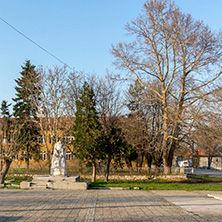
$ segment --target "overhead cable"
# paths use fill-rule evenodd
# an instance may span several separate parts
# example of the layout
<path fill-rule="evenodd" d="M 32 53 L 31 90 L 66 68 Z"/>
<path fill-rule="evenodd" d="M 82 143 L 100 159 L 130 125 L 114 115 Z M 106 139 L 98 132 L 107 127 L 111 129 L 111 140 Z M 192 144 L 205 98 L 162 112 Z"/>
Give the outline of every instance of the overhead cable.
<path fill-rule="evenodd" d="M 31 39 L 23 33 L 9 23 L 7 21 L 0 17 L 0 20 L 6 24 L 10 27 L 15 31 L 21 35 L 29 41 L 45 52 L 51 56 L 64 65 L 72 70 L 74 69 L 72 68 L 66 63 L 61 60 L 57 57 L 47 50 Z"/>

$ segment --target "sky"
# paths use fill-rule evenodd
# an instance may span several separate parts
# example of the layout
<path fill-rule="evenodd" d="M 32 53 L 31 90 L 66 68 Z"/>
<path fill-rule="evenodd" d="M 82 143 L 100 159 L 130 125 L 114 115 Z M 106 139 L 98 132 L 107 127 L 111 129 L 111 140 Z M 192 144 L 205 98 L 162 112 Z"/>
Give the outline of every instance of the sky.
<path fill-rule="evenodd" d="M 114 60 L 111 54 L 111 45 L 116 44 L 121 41 L 126 41 L 128 38 L 124 29 L 125 24 L 138 16 L 141 12 L 145 0 L 63 0 L 0 0 L 0 17 L 6 21 L 22 33 L 65 63 L 69 66 L 78 71 L 83 71 L 86 73 L 92 73 L 102 77 L 106 74 L 107 69 L 115 73 L 119 73 L 112 64 Z M 62 66 L 64 65 L 29 41 L 6 24 L 0 20 L 0 102 L 3 100 L 10 102 L 15 95 L 15 79 L 20 77 L 21 66 L 25 63 L 26 60 L 31 60 L 31 63 L 37 66 L 41 65 L 46 68 L 51 68 L 54 66 Z M 222 15 L 221 11 L 222 5 L 222 0 L 175 0 L 176 5 L 185 13 L 190 13 L 196 20 L 203 20 L 213 30 L 217 31 L 221 29 L 222 25 Z"/>

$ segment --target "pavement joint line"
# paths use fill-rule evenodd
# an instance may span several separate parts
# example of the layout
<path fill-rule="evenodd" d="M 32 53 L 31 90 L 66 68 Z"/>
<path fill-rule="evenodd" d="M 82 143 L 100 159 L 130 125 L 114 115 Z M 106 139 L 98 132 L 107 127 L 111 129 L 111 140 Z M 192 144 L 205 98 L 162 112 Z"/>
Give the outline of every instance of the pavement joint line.
<path fill-rule="evenodd" d="M 216 195 L 207 194 L 208 197 L 211 197 L 218 200 L 222 200 L 222 198 L 215 196 Z"/>
<path fill-rule="evenodd" d="M 93 222 L 94 220 L 95 213 L 97 200 L 97 194 L 95 194 L 91 200 L 92 202 L 90 203 L 94 205 L 91 207 L 89 207 L 87 214 L 85 218 L 85 222 L 91 222 L 91 221 Z"/>

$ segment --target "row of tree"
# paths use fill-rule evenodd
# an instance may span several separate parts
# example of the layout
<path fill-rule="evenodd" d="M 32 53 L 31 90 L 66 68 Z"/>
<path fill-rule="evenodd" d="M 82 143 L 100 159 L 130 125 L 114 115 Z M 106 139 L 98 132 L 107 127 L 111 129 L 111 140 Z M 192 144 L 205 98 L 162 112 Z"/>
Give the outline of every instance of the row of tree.
<path fill-rule="evenodd" d="M 131 37 L 132 43 L 121 42 L 116 46 L 112 46 L 112 53 L 115 59 L 114 65 L 121 71 L 121 75 L 113 76 L 108 75 L 102 79 L 94 76 L 88 76 L 76 71 L 68 73 L 65 67 L 45 70 L 41 67 L 37 68 L 27 61 L 21 73 L 21 78 L 17 80 L 15 104 L 13 108 L 15 118 L 13 125 L 21 130 L 20 139 L 30 134 L 30 138 L 25 140 L 27 153 L 32 149 L 33 138 L 39 133 L 43 136 L 43 141 L 47 151 L 47 158 L 49 167 L 51 160 L 51 150 L 57 140 L 58 130 L 62 128 L 64 133 L 74 133 L 75 139 L 73 153 L 81 159 L 93 166 L 94 178 L 96 174 L 96 164 L 102 160 L 106 165 L 106 174 L 108 179 L 110 163 L 120 164 L 123 159 L 130 166 L 132 161 L 138 154 L 137 164 L 142 163 L 145 158 L 149 167 L 154 163 L 158 168 L 164 162 L 164 174 L 171 174 L 172 161 L 175 154 L 193 151 L 197 148 L 205 149 L 209 159 L 209 167 L 214 154 L 221 154 L 221 112 L 220 108 L 221 96 L 221 61 L 222 55 L 221 32 L 213 32 L 201 21 L 195 21 L 190 14 L 185 14 L 169 0 L 147 0 L 143 8 L 143 13 L 126 25 L 126 31 Z M 119 83 L 126 80 L 129 84 L 124 93 Z M 51 146 L 45 141 L 49 132 L 53 141 Z M 2 112 L 5 120 L 11 116 Z M 9 105 L 5 102 L 3 108 Z"/>
<path fill-rule="evenodd" d="M 132 42 L 122 42 L 117 45 L 112 47 L 112 52 L 116 60 L 114 64 L 121 70 L 125 71 L 127 77 L 137 82 L 143 90 L 145 88 L 145 95 L 142 95 L 145 101 L 142 105 L 144 104 L 146 108 L 150 107 L 151 111 L 157 109 L 156 115 L 152 118 L 157 120 L 157 124 L 152 126 L 150 133 L 154 130 L 155 140 L 151 142 L 156 144 L 156 149 L 159 149 L 163 156 L 164 168 L 164 173 L 170 174 L 174 153 L 179 149 L 182 142 L 191 135 L 193 128 L 197 123 L 198 114 L 202 112 L 206 114 L 209 111 L 201 107 L 203 103 L 213 99 L 212 96 L 221 91 L 221 77 L 222 69 L 221 65 L 222 51 L 221 32 L 214 32 L 206 25 L 201 21 L 194 20 L 190 14 L 183 13 L 174 3 L 169 0 L 149 0 L 144 4 L 143 13 L 126 25 L 126 30 L 133 40 Z M 211 127 L 209 122 L 205 122 L 206 126 Z M 217 109 L 213 113 L 220 114 Z M 222 98 L 219 98 L 220 103 Z M 143 101 L 139 100 L 140 104 Z"/>
<path fill-rule="evenodd" d="M 28 59 L 20 72 L 21 77 L 16 80 L 16 96 L 12 99 L 15 103 L 13 106 L 13 114 L 10 114 L 10 105 L 4 100 L 1 105 L 2 127 L 7 128 L 3 133 L 1 139 L 1 153 L 2 167 L 1 175 L 2 181 L 7 172 L 14 157 L 20 149 L 25 151 L 25 160 L 29 169 L 29 160 L 31 155 L 36 154 L 36 161 L 40 150 L 40 145 L 37 139 L 40 135 L 43 139 L 43 143 L 46 148 L 47 160 L 47 166 L 50 168 L 52 152 L 55 143 L 60 139 L 58 135 L 74 135 L 75 140 L 71 152 L 85 163 L 93 166 L 93 175 L 92 180 L 94 181 L 96 177 L 96 165 L 101 162 L 106 166 L 106 180 L 108 180 L 111 161 L 116 166 L 121 164 L 123 160 L 130 163 L 132 159 L 131 152 L 135 151 L 127 142 L 119 125 L 122 106 L 120 94 L 116 83 L 111 77 L 107 76 L 105 80 L 99 80 L 94 76 L 85 76 L 81 73 L 76 72 L 68 73 L 65 68 L 60 68 L 56 67 L 52 70 L 44 71 L 42 67 L 37 69 Z M 51 143 L 46 142 L 49 135 L 51 139 Z"/>

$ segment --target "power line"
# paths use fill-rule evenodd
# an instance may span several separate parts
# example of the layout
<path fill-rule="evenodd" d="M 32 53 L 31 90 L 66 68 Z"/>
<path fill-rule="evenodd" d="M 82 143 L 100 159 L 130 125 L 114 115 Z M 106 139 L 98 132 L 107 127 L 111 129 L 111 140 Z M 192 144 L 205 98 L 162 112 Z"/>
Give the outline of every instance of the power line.
<path fill-rule="evenodd" d="M 29 41 L 45 52 L 51 56 L 64 65 L 72 70 L 74 69 L 72 68 L 68 65 L 68 64 L 64 62 L 54 55 L 47 50 L 31 39 L 23 33 L 9 23 L 7 21 L 0 17 L 0 20 L 6 24 L 10 27 L 15 31 L 21 35 Z"/>

